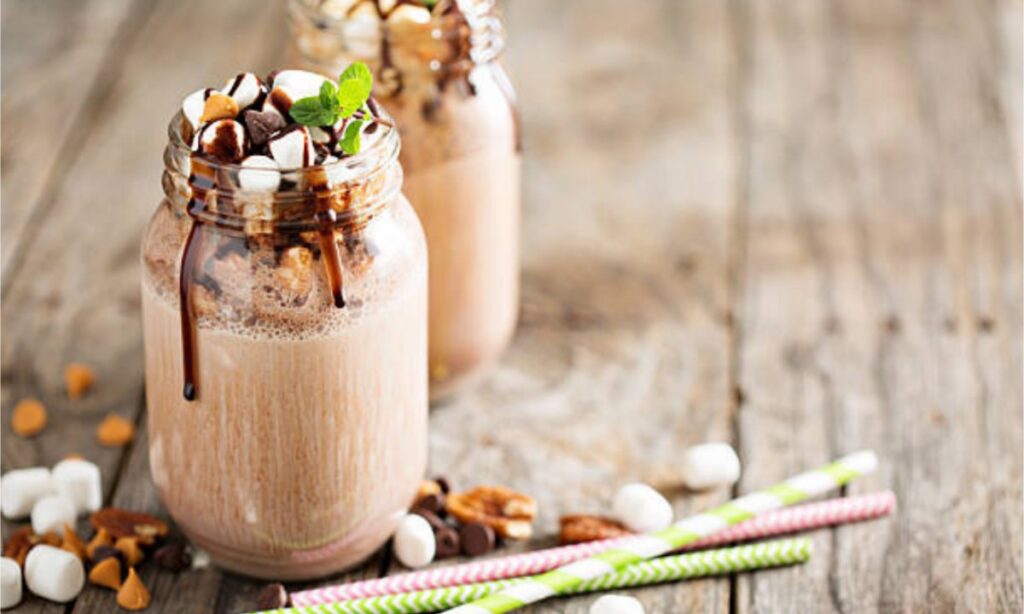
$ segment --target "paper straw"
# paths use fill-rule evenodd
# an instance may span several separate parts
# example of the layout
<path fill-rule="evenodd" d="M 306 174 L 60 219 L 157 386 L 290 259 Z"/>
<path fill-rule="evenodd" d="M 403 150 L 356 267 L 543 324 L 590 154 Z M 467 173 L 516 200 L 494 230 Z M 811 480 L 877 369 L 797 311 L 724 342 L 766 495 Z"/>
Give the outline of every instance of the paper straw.
<path fill-rule="evenodd" d="M 767 489 L 749 494 L 704 513 L 682 520 L 663 530 L 631 538 L 622 544 L 595 555 L 528 578 L 476 601 L 448 610 L 454 614 L 503 614 L 559 594 L 567 594 L 585 582 L 622 569 L 630 565 L 659 556 L 718 533 L 726 528 L 757 516 L 826 492 L 877 468 L 877 458 L 872 451 L 863 451 L 845 457 L 823 467 L 798 475 Z"/>
<path fill-rule="evenodd" d="M 470 562 L 455 565 L 291 593 L 291 602 L 297 606 L 332 603 L 348 600 L 390 594 L 395 594 L 513 578 L 540 573 L 603 551 L 627 541 L 629 536 Z M 891 513 L 895 505 L 895 496 L 890 490 L 878 493 L 827 500 L 774 511 L 729 528 L 718 534 L 686 546 L 685 551 L 780 535 L 880 517 Z"/>
<path fill-rule="evenodd" d="M 580 583 L 565 594 L 575 594 L 648 585 L 672 581 L 766 568 L 805 562 L 811 555 L 814 546 L 809 538 L 798 538 L 667 557 L 634 564 L 622 570 Z M 321 604 L 266 611 L 280 614 L 413 614 L 436 611 L 457 606 L 528 581 L 524 578 L 450 587 L 407 593 L 379 596 L 330 604 Z"/>

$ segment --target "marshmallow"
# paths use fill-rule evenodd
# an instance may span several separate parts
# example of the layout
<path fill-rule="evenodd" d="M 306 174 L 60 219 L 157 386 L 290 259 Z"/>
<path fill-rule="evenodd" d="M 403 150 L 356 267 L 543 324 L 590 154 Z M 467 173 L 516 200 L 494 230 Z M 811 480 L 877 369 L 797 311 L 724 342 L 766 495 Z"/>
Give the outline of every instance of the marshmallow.
<path fill-rule="evenodd" d="M 436 543 L 433 530 L 428 522 L 421 516 L 414 514 L 409 514 L 402 519 L 394 537 L 394 552 L 399 561 L 408 568 L 417 568 L 428 564 L 434 559 L 436 548 Z"/>
<path fill-rule="evenodd" d="M 55 491 L 71 500 L 75 506 L 76 514 L 82 514 L 97 511 L 102 505 L 102 480 L 100 470 L 96 464 L 82 459 L 66 459 L 56 464 L 52 470 L 52 478 Z"/>
<path fill-rule="evenodd" d="M 323 166 L 330 186 L 334 186 L 339 185 L 356 177 L 360 172 L 343 163 L 339 163 L 339 158 L 329 154 L 323 161 Z"/>
<path fill-rule="evenodd" d="M 40 536 L 50 532 L 59 533 L 65 525 L 74 527 L 77 515 L 74 501 L 66 496 L 57 494 L 46 496 L 38 500 L 32 508 L 31 521 L 33 532 Z"/>
<path fill-rule="evenodd" d="M 203 152 L 225 162 L 234 162 L 239 160 L 244 156 L 246 149 L 246 135 L 245 130 L 241 123 L 231 119 L 220 119 L 209 124 L 198 134 L 199 144 L 199 149 Z"/>
<path fill-rule="evenodd" d="M 241 110 L 255 102 L 262 92 L 262 83 L 258 76 L 252 73 L 241 73 L 234 78 L 228 80 L 220 92 L 233 98 Z"/>
<path fill-rule="evenodd" d="M 408 4 L 401 4 L 388 15 L 387 21 L 391 26 L 402 25 L 425 25 L 430 23 L 431 19 L 431 14 L 429 10 L 425 8 Z"/>
<path fill-rule="evenodd" d="M 636 532 L 648 532 L 661 530 L 669 526 L 673 518 L 673 510 L 671 504 L 659 493 L 648 485 L 640 483 L 631 483 L 620 488 L 613 500 L 613 509 L 615 517 L 630 529 Z"/>
<path fill-rule="evenodd" d="M 341 20 L 346 18 L 350 9 L 355 5 L 357 0 L 325 0 L 318 6 L 321 13 L 332 19 Z"/>
<path fill-rule="evenodd" d="M 49 545 L 37 545 L 31 549 L 25 561 L 24 574 L 26 585 L 31 592 L 41 597 L 60 603 L 71 601 L 82 591 L 85 581 L 85 574 L 82 561 L 72 553 Z"/>
<path fill-rule="evenodd" d="M 21 568 L 15 560 L 4 556 L 0 561 L 0 608 L 5 609 L 10 608 L 16 605 L 20 602 L 22 594 L 22 575 Z"/>
<path fill-rule="evenodd" d="M 685 484 L 690 488 L 696 490 L 704 489 L 714 486 L 722 486 L 734 484 L 739 479 L 741 470 L 739 458 L 734 450 L 730 445 L 723 443 L 706 443 L 689 448 L 685 451 L 682 467 L 682 476 Z"/>
<path fill-rule="evenodd" d="M 315 164 L 316 153 L 307 127 L 303 126 L 297 129 L 283 131 L 268 141 L 268 147 L 271 155 L 282 169 L 297 169 Z"/>
<path fill-rule="evenodd" d="M 278 168 L 278 163 L 270 157 L 259 155 L 254 155 L 246 158 L 241 162 L 242 169 L 238 171 L 238 180 L 240 188 L 244 191 L 259 192 L 272 192 L 278 189 L 281 177 Z"/>
<path fill-rule="evenodd" d="M 203 113 L 208 90 L 206 89 L 200 89 L 187 96 L 182 103 L 182 113 L 191 124 L 194 129 L 199 127 L 200 123 L 200 118 Z"/>
<path fill-rule="evenodd" d="M 342 30 L 341 35 L 348 45 L 348 52 L 354 57 L 374 57 L 379 51 L 380 39 L 379 16 L 378 11 L 373 1 L 363 1 L 349 11 L 347 19 L 341 22 Z"/>
<path fill-rule="evenodd" d="M 312 72 L 301 70 L 285 70 L 280 72 L 274 77 L 272 93 L 268 100 L 272 97 L 287 100 L 287 107 L 299 99 L 319 95 L 322 84 L 327 81 L 326 77 Z M 265 103 L 263 111 L 268 110 Z"/>
<path fill-rule="evenodd" d="M 45 496 L 54 492 L 50 469 L 43 467 L 9 471 L 0 481 L 0 510 L 5 518 L 12 519 L 19 519 L 29 515 L 36 501 Z"/>
<path fill-rule="evenodd" d="M 595 601 L 588 610 L 589 614 L 645 614 L 645 610 L 642 604 L 636 599 L 632 597 L 621 595 L 604 595 Z"/>

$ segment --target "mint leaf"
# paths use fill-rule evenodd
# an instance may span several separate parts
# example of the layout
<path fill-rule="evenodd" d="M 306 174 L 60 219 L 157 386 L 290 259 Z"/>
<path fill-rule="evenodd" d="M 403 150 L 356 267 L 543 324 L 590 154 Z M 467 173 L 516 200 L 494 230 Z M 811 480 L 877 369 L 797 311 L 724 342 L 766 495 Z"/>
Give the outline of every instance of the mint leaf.
<path fill-rule="evenodd" d="M 341 74 L 338 81 L 342 83 L 346 81 L 353 80 L 359 81 L 365 84 L 367 91 L 372 90 L 373 78 L 372 73 L 366 64 L 362 62 L 354 62 L 347 67 Z"/>
<path fill-rule="evenodd" d="M 337 97 L 339 102 L 341 117 L 348 117 L 363 106 L 369 97 L 370 93 L 370 85 L 366 82 L 356 79 L 350 79 L 341 82 L 338 87 L 337 92 Z"/>
<path fill-rule="evenodd" d="M 338 107 L 337 89 L 331 81 L 325 80 L 320 88 L 319 99 L 321 106 L 325 109 L 334 109 Z"/>
<path fill-rule="evenodd" d="M 346 154 L 353 155 L 358 153 L 361 147 L 361 130 L 364 122 L 360 120 L 353 120 L 346 128 L 342 139 L 340 143 L 341 148 Z"/>
<path fill-rule="evenodd" d="M 332 125 L 337 121 L 338 115 L 337 108 L 326 108 L 322 105 L 320 97 L 312 96 L 296 100 L 291 107 L 289 113 L 294 120 L 301 124 L 309 126 L 319 126 Z"/>

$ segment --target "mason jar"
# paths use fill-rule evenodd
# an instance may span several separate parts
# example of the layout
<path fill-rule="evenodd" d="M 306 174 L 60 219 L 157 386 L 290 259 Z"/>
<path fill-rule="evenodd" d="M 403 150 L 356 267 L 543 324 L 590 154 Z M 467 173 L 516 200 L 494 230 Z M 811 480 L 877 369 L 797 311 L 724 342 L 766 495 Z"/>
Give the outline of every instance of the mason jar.
<path fill-rule="evenodd" d="M 399 136 L 392 128 L 360 153 L 325 165 L 282 171 L 281 188 L 266 194 L 240 190 L 239 166 L 193 157 L 182 135 L 181 113 L 170 124 L 163 179 L 164 197 L 150 221 L 142 246 L 146 392 L 151 473 L 164 504 L 186 535 L 221 567 L 250 576 L 288 580 L 322 576 L 358 564 L 386 541 L 412 500 L 425 470 L 427 409 L 427 253 L 421 226 L 400 189 Z"/>
<path fill-rule="evenodd" d="M 424 225 L 429 251 L 429 322 L 430 396 L 435 400 L 446 397 L 499 356 L 511 339 L 518 314 L 520 197 L 520 132 L 513 88 L 499 59 L 503 44 L 503 28 L 492 0 L 439 0 L 430 11 L 422 1 L 290 0 L 292 56 L 299 65 L 333 76 L 354 59 L 369 63 L 375 74 L 375 95 L 396 119 L 403 141 L 401 160 L 406 176 L 404 190 Z"/>

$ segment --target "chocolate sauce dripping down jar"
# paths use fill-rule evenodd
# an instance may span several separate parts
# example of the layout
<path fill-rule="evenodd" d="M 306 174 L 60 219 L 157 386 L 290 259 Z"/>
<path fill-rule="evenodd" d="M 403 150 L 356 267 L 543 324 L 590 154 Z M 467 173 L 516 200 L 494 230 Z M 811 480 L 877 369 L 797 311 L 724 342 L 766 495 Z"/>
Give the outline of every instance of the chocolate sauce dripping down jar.
<path fill-rule="evenodd" d="M 503 25 L 492 0 L 439 0 L 431 11 L 415 0 L 401 0 L 385 12 L 377 2 L 366 0 L 350 4 L 307 0 L 289 0 L 291 63 L 335 77 L 353 60 L 365 61 L 375 74 L 375 97 L 396 120 L 402 135 L 401 161 L 406 177 L 403 190 L 424 223 L 430 257 L 430 371 L 432 400 L 441 400 L 464 388 L 498 359 L 514 333 L 519 302 L 520 129 L 514 91 L 500 57 L 504 42 Z"/>
<path fill-rule="evenodd" d="M 321 577 L 355 565 L 382 545 L 418 487 L 426 463 L 427 369 L 427 250 L 420 221 L 402 193 L 397 130 L 382 125 L 362 152 L 322 166 L 282 170 L 278 191 L 249 192 L 239 189 L 239 165 L 190 151 L 188 125 L 179 114 L 171 121 L 163 177 L 163 196 L 145 232 L 142 247 L 142 295 L 150 461 L 153 479 L 168 510 L 182 530 L 221 567 L 250 576 L 291 580 Z"/>

